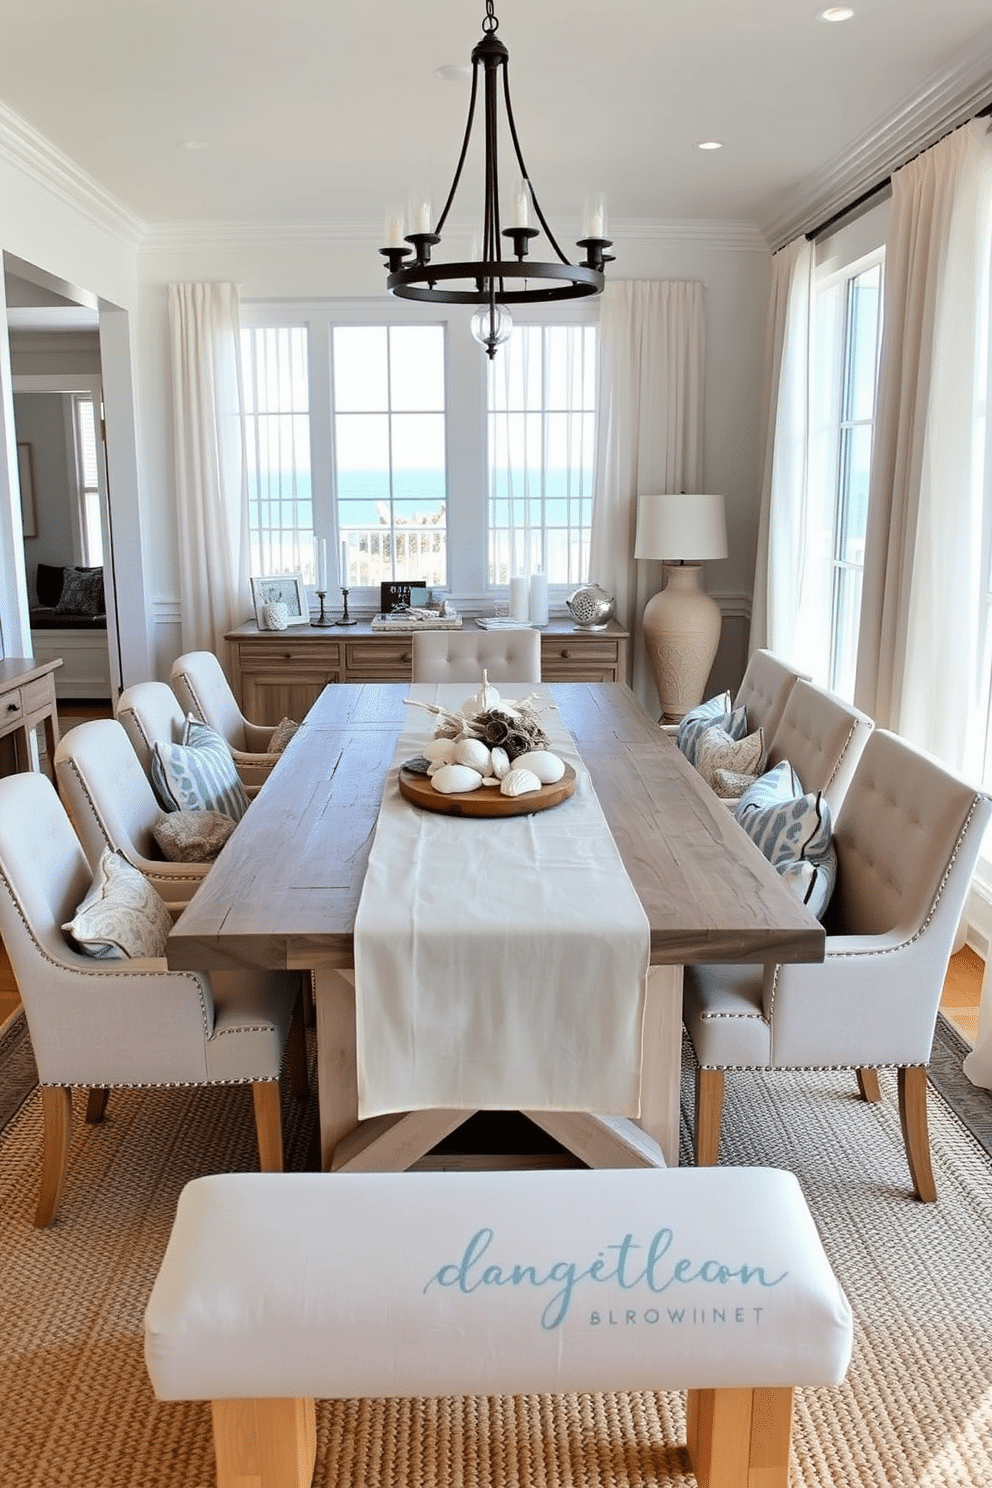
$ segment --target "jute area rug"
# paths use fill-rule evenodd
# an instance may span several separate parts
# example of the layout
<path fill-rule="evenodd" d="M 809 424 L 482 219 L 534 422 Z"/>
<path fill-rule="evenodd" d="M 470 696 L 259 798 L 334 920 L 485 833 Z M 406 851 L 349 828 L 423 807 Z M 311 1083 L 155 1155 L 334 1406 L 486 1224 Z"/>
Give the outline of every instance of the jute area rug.
<path fill-rule="evenodd" d="M 856 1317 L 856 1349 L 846 1384 L 836 1390 L 802 1390 L 797 1396 L 790 1488 L 988 1488 L 992 1481 L 992 1161 L 940 1094 L 932 1097 L 932 1136 L 939 1203 L 924 1207 L 910 1199 L 892 1080 L 883 1077 L 884 1103 L 873 1108 L 859 1102 L 850 1075 L 728 1079 L 724 1161 L 791 1167 L 798 1174 Z M 32 1229 L 41 1135 L 38 1091 L 29 1095 L 0 1138 L 0 1226 L 5 1271 L 0 1326 L 0 1484 L 5 1488 L 208 1488 L 213 1482 L 209 1405 L 156 1403 L 142 1359 L 142 1316 L 183 1183 L 202 1173 L 255 1167 L 250 1092 L 231 1090 L 113 1093 L 103 1126 L 85 1126 L 79 1102 L 61 1217 L 48 1233 Z M 642 1488 L 663 1483 L 685 1488 L 694 1484 L 683 1450 L 683 1396 L 641 1394 L 319 1403 L 316 1484 L 337 1488 Z M 289 1165 L 310 1167 L 314 1150 L 314 1107 L 283 1099 Z M 688 1111 L 692 1087 L 687 1077 L 682 1095 Z"/>

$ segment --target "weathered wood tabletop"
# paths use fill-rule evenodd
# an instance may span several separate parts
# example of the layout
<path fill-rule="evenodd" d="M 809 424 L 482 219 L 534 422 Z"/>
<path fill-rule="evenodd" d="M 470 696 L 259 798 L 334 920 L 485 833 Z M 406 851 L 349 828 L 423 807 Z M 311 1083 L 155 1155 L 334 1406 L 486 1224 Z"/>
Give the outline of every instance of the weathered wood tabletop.
<path fill-rule="evenodd" d="M 322 694 L 170 935 L 167 950 L 170 966 L 189 969 L 232 968 L 240 965 L 313 970 L 317 1002 L 322 1146 L 325 1167 L 408 1166 L 468 1113 L 441 1113 L 432 1127 L 425 1114 L 358 1123 L 354 1046 L 353 929 L 379 807 L 405 714 L 410 684 L 330 684 Z M 719 801 L 622 684 L 561 683 L 548 685 L 563 722 L 574 737 L 627 870 L 650 922 L 652 972 L 645 1016 L 640 1128 L 657 1144 L 652 1155 L 628 1124 L 610 1118 L 531 1116 L 587 1162 L 677 1161 L 682 966 L 689 962 L 818 961 L 824 954 L 824 930 L 798 901 Z"/>

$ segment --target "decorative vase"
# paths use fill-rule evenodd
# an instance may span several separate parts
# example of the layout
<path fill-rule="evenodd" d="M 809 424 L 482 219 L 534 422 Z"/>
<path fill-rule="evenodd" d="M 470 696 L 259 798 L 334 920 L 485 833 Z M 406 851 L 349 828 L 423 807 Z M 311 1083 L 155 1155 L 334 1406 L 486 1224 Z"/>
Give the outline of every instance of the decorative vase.
<path fill-rule="evenodd" d="M 666 586 L 649 600 L 643 613 L 643 629 L 646 652 L 654 675 L 664 722 L 675 723 L 702 700 L 709 673 L 717 651 L 721 629 L 721 613 L 717 604 L 700 586 L 701 564 L 665 563 Z"/>
<path fill-rule="evenodd" d="M 282 631 L 288 627 L 288 606 L 282 601 L 272 601 L 262 606 L 262 617 L 265 628 L 274 631 Z"/>

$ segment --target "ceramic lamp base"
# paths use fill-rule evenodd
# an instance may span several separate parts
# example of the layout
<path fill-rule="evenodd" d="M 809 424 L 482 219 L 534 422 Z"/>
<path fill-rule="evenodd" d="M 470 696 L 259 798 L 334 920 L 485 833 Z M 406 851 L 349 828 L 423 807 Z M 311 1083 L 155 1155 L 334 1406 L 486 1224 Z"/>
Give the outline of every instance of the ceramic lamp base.
<path fill-rule="evenodd" d="M 700 586 L 701 564 L 665 564 L 666 587 L 648 601 L 643 614 L 643 628 L 646 648 L 661 705 L 663 722 L 677 722 L 702 700 L 719 641 L 722 619 L 719 606 Z"/>

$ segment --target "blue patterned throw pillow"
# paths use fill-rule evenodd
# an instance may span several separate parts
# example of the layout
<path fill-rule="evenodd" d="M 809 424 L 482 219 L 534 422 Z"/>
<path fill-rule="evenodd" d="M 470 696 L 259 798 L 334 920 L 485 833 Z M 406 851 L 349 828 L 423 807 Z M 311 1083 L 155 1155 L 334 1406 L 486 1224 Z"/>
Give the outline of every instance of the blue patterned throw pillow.
<path fill-rule="evenodd" d="M 820 792 L 805 793 L 789 761 L 783 761 L 765 774 L 744 792 L 734 812 L 735 818 L 796 894 L 818 918 L 822 919 L 836 883 L 837 869 L 836 851 L 833 845 L 831 813 Z"/>
<path fill-rule="evenodd" d="M 733 710 L 729 691 L 699 705 L 683 716 L 676 734 L 676 744 L 688 761 L 695 766 L 699 741 L 708 728 L 721 727 L 735 739 L 744 737 L 747 731 L 746 714 L 744 708 Z"/>
<path fill-rule="evenodd" d="M 160 803 L 166 811 L 217 811 L 237 822 L 243 817 L 249 803 L 227 743 L 218 732 L 190 715 L 186 720 L 182 744 L 156 742 L 152 751 L 151 780 Z"/>

